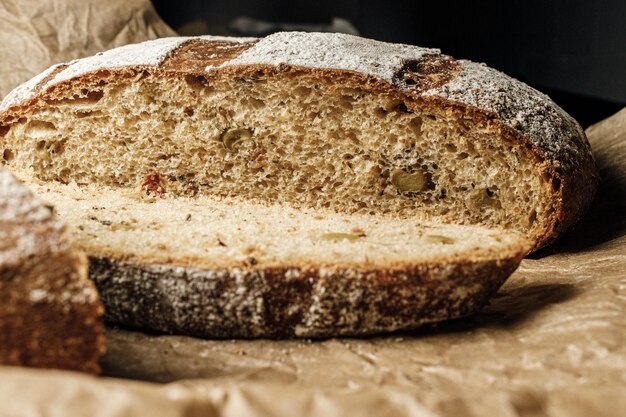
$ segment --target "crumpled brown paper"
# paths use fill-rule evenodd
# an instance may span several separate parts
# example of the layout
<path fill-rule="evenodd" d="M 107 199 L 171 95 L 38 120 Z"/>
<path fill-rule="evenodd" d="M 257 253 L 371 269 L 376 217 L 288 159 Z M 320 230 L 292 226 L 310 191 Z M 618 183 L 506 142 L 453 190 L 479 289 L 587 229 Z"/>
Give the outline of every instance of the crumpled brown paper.
<path fill-rule="evenodd" d="M 485 309 L 472 317 L 406 333 L 359 339 L 335 339 L 323 341 L 204 340 L 175 336 L 163 336 L 112 328 L 107 331 L 107 352 L 102 360 L 105 376 L 98 378 L 71 372 L 0 367 L 0 416 L 157 416 L 366 416 L 581 416 L 626 416 L 626 200 L 626 109 L 587 131 L 602 170 L 603 183 L 591 210 L 570 235 L 524 262 Z M 125 43 L 170 34 L 145 0 L 61 1 L 0 0 L 0 94 L 52 63 Z"/>
<path fill-rule="evenodd" d="M 587 130 L 600 166 L 603 183 L 588 215 L 561 242 L 526 260 L 483 311 L 472 317 L 410 332 L 362 339 L 300 340 L 202 340 L 186 337 L 153 335 L 113 328 L 107 331 L 108 350 L 102 361 L 106 377 L 97 378 L 69 372 L 0 368 L 0 415 L 93 416 L 122 416 L 133 415 L 166 416 L 405 416 L 622 416 L 626 414 L 626 210 L 626 109 Z"/>
<path fill-rule="evenodd" d="M 54 64 L 93 54 L 100 51 L 123 45 L 176 34 L 158 17 L 149 0 L 0 0 L 0 99 L 15 87 Z"/>

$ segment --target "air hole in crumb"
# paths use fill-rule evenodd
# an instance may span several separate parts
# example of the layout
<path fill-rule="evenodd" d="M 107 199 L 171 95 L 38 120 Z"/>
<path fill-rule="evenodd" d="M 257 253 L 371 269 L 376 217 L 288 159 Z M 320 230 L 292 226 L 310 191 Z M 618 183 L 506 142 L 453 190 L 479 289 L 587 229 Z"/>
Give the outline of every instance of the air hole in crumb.
<path fill-rule="evenodd" d="M 55 133 L 56 129 L 55 125 L 50 122 L 38 120 L 31 120 L 26 126 L 24 130 L 25 135 L 35 138 L 45 137 Z"/>
<path fill-rule="evenodd" d="M 85 89 L 81 90 L 81 95 L 75 95 L 71 97 L 62 98 L 54 99 L 48 99 L 44 101 L 49 104 L 55 105 L 70 104 L 94 104 L 102 99 L 104 95 L 104 91 L 88 91 Z"/>
<path fill-rule="evenodd" d="M 103 114 L 102 111 L 96 110 L 94 111 L 78 111 L 74 112 L 75 116 L 78 118 L 84 118 L 102 115 Z"/>
<path fill-rule="evenodd" d="M 256 109 L 260 109 L 266 106 L 265 102 L 263 100 L 252 97 L 251 96 L 250 101 L 251 105 Z"/>
<path fill-rule="evenodd" d="M 207 81 L 205 77 L 201 76 L 186 75 L 184 79 L 187 84 L 192 90 L 197 91 L 202 90 L 207 85 Z"/>
<path fill-rule="evenodd" d="M 4 137 L 9 131 L 10 130 L 10 126 L 4 126 L 0 125 L 0 137 Z"/>
<path fill-rule="evenodd" d="M 71 172 L 69 168 L 63 168 L 59 173 L 58 180 L 62 183 L 67 184 L 69 181 L 70 176 Z"/>
<path fill-rule="evenodd" d="M 558 191 L 560 189 L 561 185 L 561 181 L 558 177 L 554 177 L 552 183 L 552 187 L 554 191 Z"/>
<path fill-rule="evenodd" d="M 148 71 L 142 71 L 139 75 L 138 80 L 142 80 L 149 77 L 152 74 Z"/>
<path fill-rule="evenodd" d="M 65 140 L 56 141 L 52 143 L 49 147 L 50 152 L 53 154 L 59 155 L 63 153 L 65 149 L 65 145 L 67 141 L 67 139 L 63 139 Z"/>
<path fill-rule="evenodd" d="M 184 109 L 184 114 L 189 117 L 192 117 L 194 114 L 194 110 L 192 108 L 188 107 Z"/>
<path fill-rule="evenodd" d="M 3 159 L 6 161 L 10 161 L 14 158 L 14 154 L 12 150 L 10 149 L 5 149 L 3 153 Z"/>
<path fill-rule="evenodd" d="M 409 127 L 413 132 L 416 136 L 420 136 L 422 132 L 422 119 L 418 117 L 412 119 L 411 120 L 408 125 Z"/>
<path fill-rule="evenodd" d="M 298 87 L 294 89 L 294 91 L 295 94 L 301 97 L 303 97 L 307 96 L 311 93 L 312 89 L 307 87 L 301 86 Z"/>
<path fill-rule="evenodd" d="M 104 95 L 104 91 L 88 91 L 83 99 L 84 102 L 88 102 L 95 103 L 102 99 Z"/>
<path fill-rule="evenodd" d="M 389 101 L 385 106 L 385 110 L 388 112 L 409 113 L 408 109 L 405 103 L 401 100 L 394 99 L 394 100 Z"/>
<path fill-rule="evenodd" d="M 384 108 L 380 107 L 379 107 L 374 110 L 375 117 L 376 116 L 380 118 L 385 118 L 388 113 Z"/>
<path fill-rule="evenodd" d="M 356 101 L 356 97 L 352 96 L 354 95 L 347 94 L 343 94 L 341 97 L 341 100 L 347 101 L 352 103 Z"/>
<path fill-rule="evenodd" d="M 405 103 L 404 102 L 400 102 L 392 109 L 395 111 L 401 113 L 410 113 Z"/>

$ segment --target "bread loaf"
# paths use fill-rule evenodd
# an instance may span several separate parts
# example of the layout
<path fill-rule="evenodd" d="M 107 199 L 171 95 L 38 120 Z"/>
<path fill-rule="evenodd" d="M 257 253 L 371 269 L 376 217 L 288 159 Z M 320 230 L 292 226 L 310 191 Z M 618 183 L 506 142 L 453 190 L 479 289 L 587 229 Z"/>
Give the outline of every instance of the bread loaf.
<path fill-rule="evenodd" d="M 98 358 L 104 349 L 102 317 L 103 309 L 93 284 L 87 278 L 87 258 L 70 245 L 63 225 L 54 218 L 50 208 L 35 200 L 34 196 L 4 169 L 0 166 L 0 365 L 28 366 L 77 370 L 95 373 L 99 371 Z"/>
<path fill-rule="evenodd" d="M 471 314 L 487 301 L 528 252 L 550 242 L 572 225 L 590 203 L 598 180 L 589 145 L 579 125 L 546 96 L 486 66 L 441 55 L 437 50 L 379 42 L 341 34 L 278 33 L 262 39 L 205 37 L 164 39 L 128 46 L 51 68 L 11 93 L 0 106 L 0 148 L 5 165 L 31 184 L 36 193 L 57 208 L 80 248 L 91 256 L 90 274 L 102 295 L 109 320 L 126 325 L 208 337 L 315 337 L 364 334 L 412 328 L 421 324 Z"/>
<path fill-rule="evenodd" d="M 302 209 L 205 196 L 168 198 L 137 190 L 128 190 L 98 185 L 86 186 L 32 183 L 32 190 L 55 207 L 59 216 L 69 225 L 72 238 L 91 258 L 90 276 L 95 281 L 106 308 L 106 316 L 111 322 L 153 330 L 206 337 L 320 337 L 364 334 L 414 328 L 422 324 L 468 315 L 478 310 L 515 269 L 530 246 L 520 233 L 488 229 L 477 226 L 422 224 L 412 220 L 353 214 L 339 214 L 326 210 Z"/>
<path fill-rule="evenodd" d="M 102 54 L 53 67 L 11 93 L 0 106 L 0 151 L 6 164 L 14 171 L 43 180 L 124 188 L 133 187 L 154 170 L 169 181 L 168 196 L 234 196 L 286 203 L 295 207 L 326 208 L 340 212 L 384 215 L 513 229 L 524 233 L 537 249 L 559 236 L 581 216 L 593 197 L 598 177 L 589 145 L 579 125 L 545 95 L 487 66 L 442 55 L 438 50 L 374 41 L 345 34 L 277 33 L 262 39 L 205 37 L 161 39 L 111 50 Z"/>

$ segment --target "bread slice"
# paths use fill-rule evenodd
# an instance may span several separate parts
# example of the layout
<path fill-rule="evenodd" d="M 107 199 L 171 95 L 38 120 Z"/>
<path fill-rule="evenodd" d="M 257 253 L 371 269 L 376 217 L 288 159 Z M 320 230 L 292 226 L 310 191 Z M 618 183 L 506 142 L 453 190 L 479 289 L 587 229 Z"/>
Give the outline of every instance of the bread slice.
<path fill-rule="evenodd" d="M 526 235 L 537 249 L 555 239 L 577 220 L 592 200 L 598 177 L 588 142 L 580 126 L 549 98 L 526 85 L 484 65 L 444 56 L 438 50 L 380 42 L 347 35 L 291 32 L 275 34 L 262 39 L 204 37 L 162 39 L 124 47 L 53 67 L 11 93 L 0 106 L 0 153 L 5 163 L 17 172 L 43 180 L 133 188 L 155 169 L 169 182 L 168 193 L 173 196 L 239 196 L 289 204 L 294 207 L 325 208 L 344 213 L 376 214 L 514 229 Z"/>
<path fill-rule="evenodd" d="M 364 334 L 412 328 L 425 323 L 464 316 L 478 310 L 514 270 L 530 246 L 519 233 L 493 230 L 477 226 L 421 224 L 413 220 L 402 220 L 369 215 L 339 214 L 325 210 L 302 209 L 208 196 L 184 197 L 148 196 L 146 192 L 102 186 L 84 186 L 43 183 L 32 185 L 32 189 L 46 201 L 55 206 L 61 219 L 69 225 L 72 238 L 91 258 L 90 275 L 97 285 L 105 305 L 107 319 L 115 323 L 161 331 L 206 337 L 317 337 Z"/>
<path fill-rule="evenodd" d="M 103 309 L 93 284 L 87 278 L 87 259 L 83 254 L 75 250 L 69 242 L 63 225 L 53 218 L 52 210 L 40 202 L 6 170 L 0 167 L 0 365 L 28 366 L 77 370 L 95 373 L 99 372 L 98 358 L 104 348 L 103 325 L 101 319 Z"/>

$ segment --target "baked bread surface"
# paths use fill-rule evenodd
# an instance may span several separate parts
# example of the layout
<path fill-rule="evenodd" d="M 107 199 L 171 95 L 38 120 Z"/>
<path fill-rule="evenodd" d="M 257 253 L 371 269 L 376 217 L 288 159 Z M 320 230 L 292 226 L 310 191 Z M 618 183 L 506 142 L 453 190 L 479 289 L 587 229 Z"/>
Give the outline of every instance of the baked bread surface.
<path fill-rule="evenodd" d="M 98 359 L 104 348 L 103 324 L 101 319 L 103 309 L 94 285 L 87 277 L 87 258 L 72 247 L 67 238 L 64 226 L 54 218 L 51 209 L 41 203 L 5 169 L 0 166 L 0 365 L 7 365 L 67 369 L 96 373 L 100 370 Z"/>

